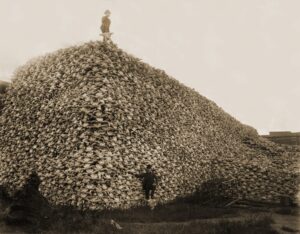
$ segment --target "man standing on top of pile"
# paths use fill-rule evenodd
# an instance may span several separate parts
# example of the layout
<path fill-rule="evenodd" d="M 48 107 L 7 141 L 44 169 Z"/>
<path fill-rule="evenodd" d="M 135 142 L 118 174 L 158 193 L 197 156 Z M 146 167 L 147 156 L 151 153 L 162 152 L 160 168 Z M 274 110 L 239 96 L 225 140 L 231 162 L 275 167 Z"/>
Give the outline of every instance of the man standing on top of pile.
<path fill-rule="evenodd" d="M 102 34 L 101 34 L 103 37 L 103 41 L 106 42 L 111 40 L 110 38 L 112 34 L 111 32 L 110 34 L 109 26 L 110 28 L 111 20 L 110 21 L 109 17 L 111 13 L 109 10 L 107 10 L 103 13 L 106 15 L 102 17 L 102 23 L 101 28 Z"/>
<path fill-rule="evenodd" d="M 157 184 L 158 179 L 151 165 L 147 165 L 146 172 L 138 175 L 136 175 L 136 177 L 141 179 L 142 181 L 142 187 L 145 193 L 145 197 L 148 202 L 149 200 L 149 198 L 153 199 Z"/>

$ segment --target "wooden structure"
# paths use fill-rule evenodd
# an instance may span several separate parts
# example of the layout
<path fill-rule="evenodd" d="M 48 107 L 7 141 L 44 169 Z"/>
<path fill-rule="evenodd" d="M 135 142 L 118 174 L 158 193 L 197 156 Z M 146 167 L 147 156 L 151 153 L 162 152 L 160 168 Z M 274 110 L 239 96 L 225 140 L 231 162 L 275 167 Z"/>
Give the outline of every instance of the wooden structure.
<path fill-rule="evenodd" d="M 1 81 L 0 79 L 0 94 L 4 93 L 6 89 L 9 85 L 10 83 L 5 81 Z"/>
<path fill-rule="evenodd" d="M 295 133 L 288 131 L 282 131 L 278 132 L 270 132 L 269 135 L 264 135 L 262 136 L 276 143 L 282 144 L 293 145 L 300 145 L 300 132 L 295 132 Z"/>

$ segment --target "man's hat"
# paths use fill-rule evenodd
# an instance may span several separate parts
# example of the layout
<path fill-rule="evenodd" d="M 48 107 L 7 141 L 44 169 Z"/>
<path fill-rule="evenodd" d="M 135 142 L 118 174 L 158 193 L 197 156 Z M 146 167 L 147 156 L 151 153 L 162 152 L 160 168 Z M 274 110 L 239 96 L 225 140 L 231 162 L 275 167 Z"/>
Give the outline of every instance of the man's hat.
<path fill-rule="evenodd" d="M 110 15 L 112 13 L 108 10 L 107 10 L 103 13 L 106 15 Z"/>

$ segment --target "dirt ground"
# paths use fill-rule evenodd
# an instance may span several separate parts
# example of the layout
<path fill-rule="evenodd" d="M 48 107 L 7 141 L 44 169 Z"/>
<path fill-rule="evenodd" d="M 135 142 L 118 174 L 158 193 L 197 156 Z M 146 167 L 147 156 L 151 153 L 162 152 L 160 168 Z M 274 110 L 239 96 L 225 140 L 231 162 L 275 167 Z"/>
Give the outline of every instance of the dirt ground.
<path fill-rule="evenodd" d="M 272 225 L 272 227 L 280 233 L 289 233 L 293 232 L 291 230 L 294 230 L 294 233 L 300 233 L 300 209 L 295 207 L 294 214 L 289 214 L 287 215 L 275 213 L 272 214 L 272 218 L 274 222 Z M 289 230 L 291 231 L 285 231 L 286 230 L 284 229 Z"/>
<path fill-rule="evenodd" d="M 228 228 L 229 225 L 238 224 L 248 232 L 242 231 L 242 233 L 300 233 L 300 209 L 298 208 L 240 208 L 236 207 L 228 208 L 224 208 L 202 207 L 198 205 L 176 204 L 168 207 L 158 207 L 153 210 L 142 208 L 135 210 L 130 213 L 115 212 L 96 215 L 93 217 L 85 214 L 84 217 L 90 219 L 88 222 L 78 218 L 78 214 L 58 214 L 62 219 L 49 220 L 49 228 L 32 231 L 33 229 L 26 227 L 7 226 L 4 222 L 0 222 L 0 233 L 4 234 L 43 233 L 47 234 L 66 233 L 103 233 L 107 234 L 112 233 L 129 234 L 166 234 L 221 233 L 231 233 L 238 234 L 240 229 L 232 227 Z M 271 218 L 273 222 L 270 229 L 255 229 L 255 223 L 265 218 Z M 73 228 L 59 227 L 64 224 L 77 226 Z M 225 232 L 217 231 L 211 228 L 218 227 Z M 169 212 L 169 216 L 165 215 Z M 72 219 L 73 223 L 69 221 Z M 84 228 L 85 224 L 87 228 Z"/>

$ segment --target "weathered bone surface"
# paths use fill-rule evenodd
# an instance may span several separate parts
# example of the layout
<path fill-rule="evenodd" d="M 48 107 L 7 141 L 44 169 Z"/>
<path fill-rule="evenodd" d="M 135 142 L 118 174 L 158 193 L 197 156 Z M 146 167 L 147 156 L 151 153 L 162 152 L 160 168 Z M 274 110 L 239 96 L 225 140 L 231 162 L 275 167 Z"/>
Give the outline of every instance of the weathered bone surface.
<path fill-rule="evenodd" d="M 234 192 L 230 188 L 223 192 L 228 195 L 259 200 L 269 200 L 276 201 L 281 194 L 295 196 L 298 187 L 299 179 L 294 167 L 298 152 L 290 152 L 258 136 L 255 130 L 242 124 L 226 113 L 214 103 L 170 77 L 165 72 L 153 68 L 119 49 L 116 45 L 91 42 L 80 46 L 70 47 L 31 61 L 16 71 L 11 87 L 4 97 L 4 105 L 0 119 L 0 183 L 8 186 L 11 193 L 20 188 L 33 169 L 39 174 L 42 182 L 40 188 L 43 195 L 55 204 L 69 204 L 81 209 L 126 208 L 131 207 L 139 203 L 142 197 L 140 182 L 133 175 L 144 169 L 146 164 L 152 164 L 161 179 L 157 192 L 157 198 L 162 202 L 170 201 L 178 196 L 184 196 L 193 192 L 202 182 L 215 178 L 236 179 L 240 184 Z"/>

